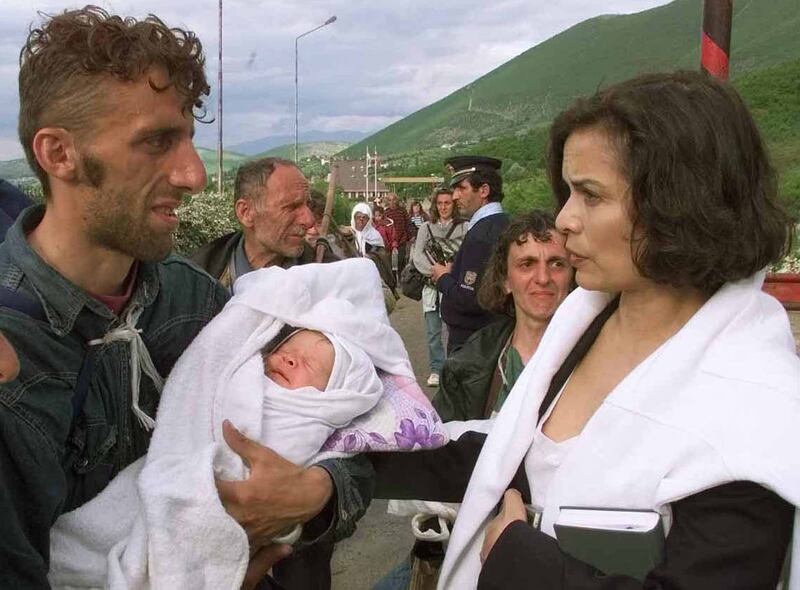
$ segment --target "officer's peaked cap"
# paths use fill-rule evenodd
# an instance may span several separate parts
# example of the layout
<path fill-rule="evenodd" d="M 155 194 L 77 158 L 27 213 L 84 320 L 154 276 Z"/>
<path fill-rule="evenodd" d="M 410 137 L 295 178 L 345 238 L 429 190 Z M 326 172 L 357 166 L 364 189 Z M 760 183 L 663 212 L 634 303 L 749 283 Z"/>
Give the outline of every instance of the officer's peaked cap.
<path fill-rule="evenodd" d="M 446 159 L 444 165 L 452 169 L 452 176 L 448 184 L 452 188 L 471 173 L 481 171 L 498 173 L 502 165 L 502 161 L 495 158 L 484 156 L 457 156 Z"/>

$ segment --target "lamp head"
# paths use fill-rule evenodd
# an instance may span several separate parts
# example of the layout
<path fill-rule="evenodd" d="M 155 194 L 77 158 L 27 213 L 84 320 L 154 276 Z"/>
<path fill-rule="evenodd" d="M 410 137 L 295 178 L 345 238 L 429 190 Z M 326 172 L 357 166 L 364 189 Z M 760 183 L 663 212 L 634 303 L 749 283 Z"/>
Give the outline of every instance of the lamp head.
<path fill-rule="evenodd" d="M 324 25 L 328 25 L 331 24 L 337 20 L 337 17 L 334 15 L 329 18 L 329 19 L 325 21 Z"/>

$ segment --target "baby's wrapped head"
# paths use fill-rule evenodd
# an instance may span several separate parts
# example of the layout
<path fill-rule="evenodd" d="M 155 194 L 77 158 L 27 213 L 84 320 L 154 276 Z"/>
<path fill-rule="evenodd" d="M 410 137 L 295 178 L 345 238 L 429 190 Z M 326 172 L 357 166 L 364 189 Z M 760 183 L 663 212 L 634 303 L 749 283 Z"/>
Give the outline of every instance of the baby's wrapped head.
<path fill-rule="evenodd" d="M 265 375 L 283 388 L 292 389 L 309 386 L 324 392 L 328 385 L 335 361 L 335 352 L 332 343 L 323 333 L 313 330 L 290 328 L 288 336 L 283 329 L 276 339 L 262 350 L 262 356 L 264 363 Z"/>
<path fill-rule="evenodd" d="M 381 387 L 371 360 L 365 351 L 347 340 L 337 336 L 309 329 L 297 328 L 286 325 L 275 338 L 262 349 L 262 355 L 265 375 L 281 387 L 292 390 L 304 387 L 312 387 L 321 391 L 330 391 L 347 387 L 364 392 L 374 387 Z"/>

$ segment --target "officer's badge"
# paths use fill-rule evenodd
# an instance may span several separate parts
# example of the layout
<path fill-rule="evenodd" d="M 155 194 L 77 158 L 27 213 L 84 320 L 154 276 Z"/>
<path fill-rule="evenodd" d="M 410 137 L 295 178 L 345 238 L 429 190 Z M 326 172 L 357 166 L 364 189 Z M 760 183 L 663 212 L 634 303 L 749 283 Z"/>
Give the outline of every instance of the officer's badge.
<path fill-rule="evenodd" d="M 474 271 L 466 271 L 465 275 L 464 276 L 464 283 L 469 286 L 470 286 L 474 285 L 477 279 L 477 273 Z"/>

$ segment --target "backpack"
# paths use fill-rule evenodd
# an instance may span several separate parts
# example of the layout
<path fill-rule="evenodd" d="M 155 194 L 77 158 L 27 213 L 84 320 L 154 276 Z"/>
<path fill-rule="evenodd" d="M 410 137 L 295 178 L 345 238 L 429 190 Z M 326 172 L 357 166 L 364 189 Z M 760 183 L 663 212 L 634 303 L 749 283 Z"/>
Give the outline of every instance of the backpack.
<path fill-rule="evenodd" d="M 397 286 L 397 282 L 393 271 L 392 273 L 391 263 L 384 249 L 368 251 L 365 255 L 365 257 L 373 261 L 379 272 L 380 277 L 389 289 L 394 293 Z"/>
<path fill-rule="evenodd" d="M 423 288 L 427 281 L 427 277 L 421 274 L 410 259 L 400 274 L 400 285 L 401 291 L 405 296 L 417 301 L 421 300 Z"/>

